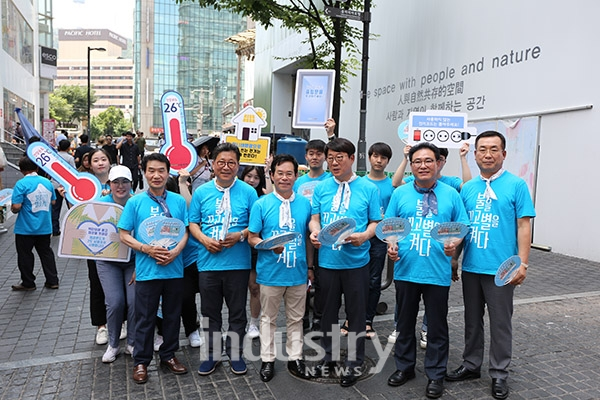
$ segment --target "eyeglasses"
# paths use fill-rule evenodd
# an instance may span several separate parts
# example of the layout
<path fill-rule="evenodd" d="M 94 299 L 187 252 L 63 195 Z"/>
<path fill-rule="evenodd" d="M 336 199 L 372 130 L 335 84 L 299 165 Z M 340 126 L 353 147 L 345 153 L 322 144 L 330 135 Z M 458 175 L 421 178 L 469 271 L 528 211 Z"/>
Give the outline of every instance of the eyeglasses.
<path fill-rule="evenodd" d="M 419 159 L 411 161 L 411 165 L 412 165 L 416 167 L 420 167 L 423 163 L 426 167 L 430 167 L 437 161 L 429 158 L 424 160 Z"/>
<path fill-rule="evenodd" d="M 216 162 L 216 166 L 217 165 L 222 168 L 226 166 L 232 169 L 236 167 L 238 165 L 237 162 L 233 161 L 228 161 L 220 160 Z"/>
<path fill-rule="evenodd" d="M 331 156 L 327 157 L 327 162 L 330 164 L 334 162 L 340 163 L 343 162 L 346 156 L 345 154 L 339 154 L 334 157 Z"/>

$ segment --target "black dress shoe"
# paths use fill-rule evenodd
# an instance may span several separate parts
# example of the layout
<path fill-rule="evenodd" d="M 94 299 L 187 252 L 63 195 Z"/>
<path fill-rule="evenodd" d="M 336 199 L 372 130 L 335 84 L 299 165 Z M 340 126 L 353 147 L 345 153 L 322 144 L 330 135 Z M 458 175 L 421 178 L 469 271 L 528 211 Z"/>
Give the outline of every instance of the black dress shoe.
<path fill-rule="evenodd" d="M 453 371 L 447 373 L 445 379 L 448 381 L 464 381 L 464 380 L 480 378 L 480 371 L 470 371 L 465 367 L 461 365 L 460 367 Z"/>
<path fill-rule="evenodd" d="M 356 368 L 348 368 L 344 373 L 341 378 L 340 383 L 341 387 L 349 387 L 355 384 L 360 376 L 361 374 L 360 369 Z"/>
<path fill-rule="evenodd" d="M 288 369 L 291 374 L 299 378 L 304 379 L 311 379 L 312 375 L 308 372 L 303 360 L 299 359 L 298 360 L 288 361 Z"/>
<path fill-rule="evenodd" d="M 263 382 L 269 382 L 274 376 L 275 371 L 274 368 L 274 362 L 263 362 L 259 373 L 260 377 Z"/>
<path fill-rule="evenodd" d="M 325 377 L 330 377 L 336 373 L 335 368 L 337 364 L 335 361 L 321 361 L 315 368 L 314 378 Z"/>
<path fill-rule="evenodd" d="M 430 379 L 426 387 L 426 397 L 429 398 L 434 399 L 438 398 L 442 396 L 444 390 L 443 379 L 435 380 Z"/>
<path fill-rule="evenodd" d="M 404 371 L 396 370 L 388 379 L 388 385 L 393 386 L 400 386 L 404 384 L 410 380 L 411 379 L 415 378 L 415 374 L 414 371 Z"/>
<path fill-rule="evenodd" d="M 23 284 L 19 284 L 17 285 L 12 285 L 11 287 L 13 291 L 32 291 L 36 290 L 36 288 L 35 286 L 31 287 L 24 286 Z"/>
<path fill-rule="evenodd" d="M 314 318 L 312 324 L 312 326 L 311 331 L 316 332 L 321 332 L 321 320 L 318 318 Z"/>
<path fill-rule="evenodd" d="M 496 399 L 505 399 L 508 397 L 509 393 L 509 388 L 506 379 L 497 378 L 493 378 L 492 381 L 492 396 Z"/>

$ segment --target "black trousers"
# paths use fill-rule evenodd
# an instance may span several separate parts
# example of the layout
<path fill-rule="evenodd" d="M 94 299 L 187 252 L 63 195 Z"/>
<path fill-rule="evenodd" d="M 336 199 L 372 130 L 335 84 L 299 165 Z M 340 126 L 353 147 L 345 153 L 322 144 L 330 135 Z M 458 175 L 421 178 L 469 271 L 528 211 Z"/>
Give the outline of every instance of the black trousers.
<path fill-rule="evenodd" d="M 60 231 L 60 216 L 64 199 L 62 195 L 55 189 L 56 198 L 55 202 L 52 206 L 52 233 L 57 235 Z"/>
<path fill-rule="evenodd" d="M 179 341 L 181 306 L 183 294 L 183 277 L 174 279 L 161 279 L 135 282 L 135 309 L 136 323 L 134 352 L 133 356 L 135 365 L 143 364 L 148 366 L 153 357 L 153 351 L 154 331 L 159 304 L 162 295 L 162 316 L 163 320 L 162 335 L 164 340 L 159 350 L 160 359 L 165 361 L 171 359 L 179 347 Z"/>
<path fill-rule="evenodd" d="M 89 259 L 87 260 L 89 283 L 90 281 L 90 312 L 91 322 L 93 326 L 99 326 L 106 325 L 107 321 L 106 314 L 105 296 L 97 270 L 95 261 Z"/>
<path fill-rule="evenodd" d="M 326 353 L 324 360 L 329 361 L 336 361 L 337 349 L 333 349 L 332 335 L 339 335 L 339 329 L 333 332 L 333 327 L 339 323 L 339 310 L 341 306 L 341 296 L 344 295 L 344 302 L 347 315 L 349 336 L 348 343 L 348 356 L 344 366 L 351 368 L 361 366 L 364 360 L 365 349 L 366 307 L 369 284 L 369 270 L 367 265 L 360 268 L 339 270 L 320 268 L 320 275 L 323 305 L 321 322 L 324 335 L 321 339 L 321 343 Z"/>
<path fill-rule="evenodd" d="M 199 272 L 199 286 L 201 298 L 201 312 L 203 317 L 208 319 L 208 327 L 203 325 L 203 329 L 209 333 L 208 344 L 208 359 L 219 360 L 221 355 L 221 336 L 223 300 L 225 300 L 229 313 L 229 324 L 226 341 L 226 354 L 231 358 L 236 359 L 241 358 L 243 350 L 243 342 L 247 322 L 246 307 L 250 269 L 245 270 L 207 271 Z"/>
<path fill-rule="evenodd" d="M 18 266 L 21 275 L 22 285 L 26 287 L 35 287 L 34 262 L 33 248 L 35 248 L 40 259 L 47 284 L 54 285 L 59 284 L 54 254 L 50 244 L 51 235 L 25 235 L 15 234 L 15 242 L 17 253 L 17 258 Z"/>
<path fill-rule="evenodd" d="M 427 332 L 427 346 L 424 361 L 424 368 L 427 378 L 437 380 L 445 377 L 449 351 L 449 338 L 447 321 L 449 286 L 428 285 L 396 280 L 395 284 L 396 292 L 396 306 L 398 310 L 398 316 L 396 329 L 398 333 L 394 350 L 396 369 L 405 372 L 414 371 L 416 362 L 416 322 L 421 296 L 423 297 L 428 325 Z"/>

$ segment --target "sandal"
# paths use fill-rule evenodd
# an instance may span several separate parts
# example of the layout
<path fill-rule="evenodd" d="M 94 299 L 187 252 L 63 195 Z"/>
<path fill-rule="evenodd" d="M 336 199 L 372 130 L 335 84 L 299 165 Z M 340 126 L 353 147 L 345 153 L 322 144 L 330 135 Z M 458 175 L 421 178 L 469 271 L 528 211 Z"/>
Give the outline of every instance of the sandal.
<path fill-rule="evenodd" d="M 340 328 L 340 334 L 343 336 L 347 336 L 349 331 L 348 322 L 346 319 L 344 323 Z"/>
<path fill-rule="evenodd" d="M 377 334 L 376 333 L 374 329 L 373 329 L 371 325 L 366 325 L 366 338 L 370 340 L 375 338 Z"/>

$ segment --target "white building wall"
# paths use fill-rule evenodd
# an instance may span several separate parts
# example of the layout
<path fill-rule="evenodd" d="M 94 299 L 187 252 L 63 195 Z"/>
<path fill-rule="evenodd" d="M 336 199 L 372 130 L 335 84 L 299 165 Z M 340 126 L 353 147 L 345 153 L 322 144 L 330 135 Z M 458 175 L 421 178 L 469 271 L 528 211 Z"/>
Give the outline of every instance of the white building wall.
<path fill-rule="evenodd" d="M 600 91 L 599 56 L 595 43 L 600 34 L 597 16 L 600 12 L 600 1 L 578 0 L 568 3 L 557 0 L 504 1 L 498 2 L 467 0 L 444 2 L 433 0 L 407 0 L 403 1 L 378 1 L 373 10 L 371 32 L 379 36 L 370 42 L 369 91 L 367 118 L 367 146 L 377 141 L 388 142 L 399 156 L 404 146 L 397 136 L 397 127 L 410 110 L 427 109 L 451 102 L 456 111 L 468 112 L 470 120 L 484 121 L 531 114 L 540 116 L 539 130 L 536 199 L 537 216 L 534 226 L 534 242 L 550 246 L 557 252 L 600 261 L 600 248 L 594 226 L 600 223 L 600 214 L 590 210 L 600 191 L 590 179 L 595 174 L 600 143 Z M 281 57 L 293 51 L 301 51 L 299 36 L 281 41 L 283 48 L 272 37 L 280 34 L 270 31 L 257 34 L 257 99 L 261 90 L 272 90 L 272 118 L 279 106 L 288 107 L 282 100 L 288 93 L 273 93 L 286 85 L 271 84 L 263 75 L 277 73 L 284 68 L 275 61 L 265 62 L 261 57 Z M 340 135 L 357 143 L 358 135 L 360 77 L 350 80 L 351 91 L 342 95 L 345 100 L 341 107 Z M 426 92 L 449 84 L 462 87 L 462 92 L 433 99 L 419 100 Z M 446 173 L 459 175 L 458 163 L 452 155 Z M 469 98 L 481 99 L 480 109 L 466 110 Z M 493 65 L 494 58 L 501 60 L 506 55 L 506 65 Z M 522 50 L 527 59 L 516 63 L 516 57 Z M 591 105 L 591 109 L 553 113 Z M 390 171 L 396 166 L 400 157 L 393 156 Z M 323 130 L 313 130 L 313 136 L 323 138 Z M 271 64 L 271 70 L 258 69 L 259 64 Z M 440 71 L 446 72 L 446 78 L 440 83 Z M 266 34 L 269 38 L 265 44 L 259 44 Z M 286 122 L 277 116 L 277 124 Z M 408 94 L 408 103 L 401 104 Z M 453 78 L 447 76 L 454 69 Z"/>

